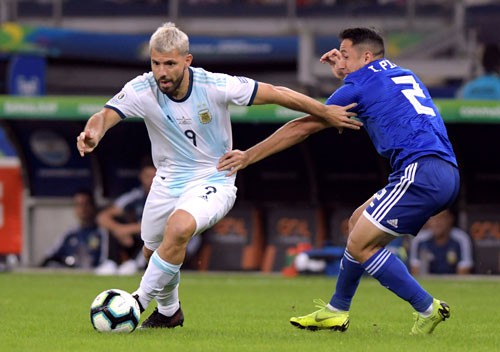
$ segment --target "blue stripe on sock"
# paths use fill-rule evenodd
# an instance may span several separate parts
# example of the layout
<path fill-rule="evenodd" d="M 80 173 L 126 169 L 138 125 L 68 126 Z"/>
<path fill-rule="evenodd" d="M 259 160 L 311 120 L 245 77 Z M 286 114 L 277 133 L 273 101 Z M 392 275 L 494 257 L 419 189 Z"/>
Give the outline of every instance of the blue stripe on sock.
<path fill-rule="evenodd" d="M 181 265 L 177 265 L 169 263 L 165 261 L 158 255 L 157 251 L 155 251 L 152 256 L 151 258 L 151 262 L 158 268 L 162 271 L 168 274 L 173 275 L 174 275 L 180 271 Z"/>
<path fill-rule="evenodd" d="M 389 258 L 391 254 L 387 249 L 383 248 L 383 249 L 373 256 L 366 262 L 364 266 L 366 271 L 371 275 L 375 275 L 380 268 L 384 265 Z M 367 263 L 370 262 L 369 264 Z"/>
<path fill-rule="evenodd" d="M 359 264 L 359 262 L 355 260 L 355 259 L 347 250 L 347 248 L 344 252 L 344 257 L 345 259 L 357 264 Z"/>

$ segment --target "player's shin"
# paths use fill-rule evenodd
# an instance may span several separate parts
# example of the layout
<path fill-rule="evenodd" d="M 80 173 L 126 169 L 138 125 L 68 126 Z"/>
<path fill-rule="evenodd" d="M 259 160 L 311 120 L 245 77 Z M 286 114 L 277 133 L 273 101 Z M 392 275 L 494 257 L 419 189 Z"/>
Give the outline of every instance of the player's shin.
<path fill-rule="evenodd" d="M 382 285 L 390 290 L 403 299 L 410 303 L 417 312 L 423 312 L 432 304 L 433 300 L 432 296 L 424 290 L 418 282 L 411 276 L 403 262 L 385 248 L 383 248 L 376 253 L 364 263 L 362 265 L 369 274 L 379 281 Z"/>
<path fill-rule="evenodd" d="M 162 260 L 156 251 L 155 251 L 152 256 L 148 266 L 141 280 L 140 286 L 134 294 L 139 296 L 139 301 L 144 309 L 146 309 L 152 299 L 158 296 L 175 277 L 179 278 L 179 272 L 181 265 L 172 264 Z"/>
<path fill-rule="evenodd" d="M 356 291 L 362 276 L 365 271 L 361 264 L 354 259 L 346 249 L 340 264 L 340 269 L 337 281 L 335 293 L 334 294 L 330 301 L 330 305 L 334 308 L 343 311 L 349 311 L 352 299 Z"/>

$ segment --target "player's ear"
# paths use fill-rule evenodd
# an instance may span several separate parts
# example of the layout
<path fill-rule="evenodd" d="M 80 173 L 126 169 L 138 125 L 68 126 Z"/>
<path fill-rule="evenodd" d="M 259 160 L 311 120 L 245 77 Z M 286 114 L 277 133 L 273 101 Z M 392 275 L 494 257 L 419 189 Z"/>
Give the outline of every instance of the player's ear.
<path fill-rule="evenodd" d="M 185 62 L 187 66 L 190 66 L 192 62 L 193 58 L 192 54 L 187 54 L 185 57 Z"/>
<path fill-rule="evenodd" d="M 370 62 L 374 60 L 374 56 L 372 52 L 368 50 L 364 52 L 364 60 L 365 64 Z"/>

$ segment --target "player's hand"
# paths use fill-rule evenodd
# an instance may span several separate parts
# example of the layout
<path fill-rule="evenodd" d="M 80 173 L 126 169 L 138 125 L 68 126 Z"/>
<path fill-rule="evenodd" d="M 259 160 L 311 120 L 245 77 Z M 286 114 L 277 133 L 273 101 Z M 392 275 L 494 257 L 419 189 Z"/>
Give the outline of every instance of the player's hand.
<path fill-rule="evenodd" d="M 129 248 L 133 246 L 134 242 L 134 237 L 138 232 L 140 227 L 140 223 L 135 222 L 131 223 L 125 223 L 125 224 L 117 222 L 113 220 L 109 225 L 105 227 L 113 237 L 119 243 L 124 247 Z"/>
<path fill-rule="evenodd" d="M 342 57 L 342 55 L 338 49 L 335 48 L 325 53 L 321 56 L 320 61 L 322 63 L 326 63 L 335 65 L 337 61 L 341 59 Z"/>
<path fill-rule="evenodd" d="M 133 246 L 134 242 L 133 238 L 130 236 L 125 236 L 127 237 L 121 236 L 116 236 L 115 234 L 115 238 L 123 247 L 130 248 Z"/>
<path fill-rule="evenodd" d="M 327 109 L 329 110 L 327 115 L 327 122 L 338 130 L 340 135 L 342 133 L 344 128 L 359 130 L 363 125 L 363 123 L 357 120 L 352 118 L 358 115 L 354 112 L 347 111 L 357 106 L 357 103 L 352 103 L 346 106 L 330 105 L 326 105 Z"/>
<path fill-rule="evenodd" d="M 249 165 L 249 159 L 245 151 L 236 150 L 232 150 L 224 155 L 220 158 L 217 167 L 217 171 L 230 171 L 225 175 L 228 177 L 233 175 L 239 170 L 243 169 Z"/>
<path fill-rule="evenodd" d="M 91 152 L 94 150 L 98 143 L 98 139 L 95 132 L 91 129 L 87 129 L 79 134 L 77 137 L 77 148 L 79 152 L 82 157 L 86 154 Z"/>
<path fill-rule="evenodd" d="M 329 64 L 333 75 L 339 79 L 343 79 L 346 75 L 344 71 L 344 59 L 338 49 L 332 49 L 321 56 L 320 62 L 324 64 Z"/>
<path fill-rule="evenodd" d="M 125 247 L 129 248 L 132 247 L 133 243 L 134 243 L 133 236 L 137 233 L 133 230 L 135 230 L 134 224 L 119 224 L 113 228 L 112 234 L 119 243 Z"/>

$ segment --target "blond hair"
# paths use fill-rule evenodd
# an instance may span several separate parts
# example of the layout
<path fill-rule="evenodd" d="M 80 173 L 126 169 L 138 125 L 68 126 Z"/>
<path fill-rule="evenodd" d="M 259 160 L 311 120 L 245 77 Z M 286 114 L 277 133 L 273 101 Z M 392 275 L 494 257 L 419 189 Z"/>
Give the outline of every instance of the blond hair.
<path fill-rule="evenodd" d="M 158 28 L 152 35 L 150 39 L 149 46 L 150 51 L 153 49 L 161 53 L 166 53 L 177 49 L 180 54 L 185 55 L 189 53 L 189 39 L 187 35 L 179 29 L 178 29 L 174 23 L 168 22 Z"/>

